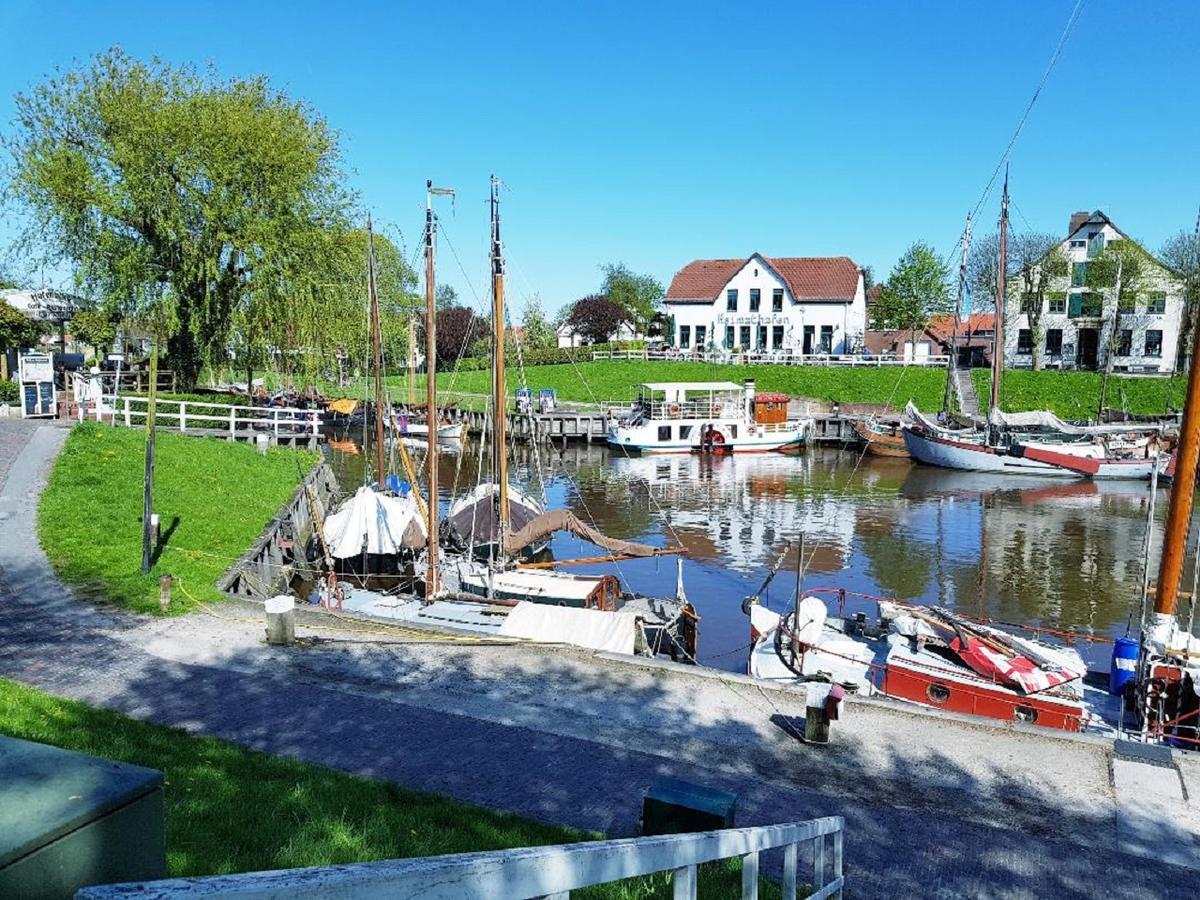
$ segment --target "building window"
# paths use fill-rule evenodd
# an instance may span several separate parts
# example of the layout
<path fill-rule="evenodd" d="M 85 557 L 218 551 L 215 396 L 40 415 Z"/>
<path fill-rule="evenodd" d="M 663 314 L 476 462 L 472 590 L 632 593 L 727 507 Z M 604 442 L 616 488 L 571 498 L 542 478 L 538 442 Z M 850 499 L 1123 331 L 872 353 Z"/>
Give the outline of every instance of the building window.
<path fill-rule="evenodd" d="M 767 336 L 768 330 L 766 325 L 760 325 L 757 329 L 757 349 L 761 351 L 767 349 Z"/>
<path fill-rule="evenodd" d="M 1072 264 L 1071 283 L 1073 287 L 1082 287 L 1086 285 L 1087 262 L 1077 262 Z"/>
<path fill-rule="evenodd" d="M 734 335 L 735 331 L 734 326 L 728 325 L 725 329 L 725 349 L 733 349 L 735 342 L 735 337 Z"/>
<path fill-rule="evenodd" d="M 784 326 L 780 325 L 775 325 L 772 330 L 772 347 L 777 350 L 783 348 L 784 336 Z"/>
<path fill-rule="evenodd" d="M 1129 356 L 1132 352 L 1132 329 L 1121 329 L 1118 334 L 1115 352 L 1117 356 Z"/>
<path fill-rule="evenodd" d="M 1018 329 L 1016 353 L 1020 355 L 1031 355 L 1033 347 L 1032 338 L 1032 333 L 1030 329 Z"/>
<path fill-rule="evenodd" d="M 751 330 L 749 326 L 741 326 L 739 330 L 740 346 L 743 351 L 747 351 L 751 349 Z"/>
<path fill-rule="evenodd" d="M 1089 232 L 1087 247 L 1087 256 L 1090 259 L 1102 252 L 1105 248 L 1105 238 L 1102 232 Z"/>
<path fill-rule="evenodd" d="M 1162 356 L 1162 340 L 1163 334 L 1162 330 L 1148 329 L 1145 334 L 1145 356 L 1157 358 Z"/>
<path fill-rule="evenodd" d="M 695 330 L 696 342 L 696 347 L 703 350 L 706 349 L 707 326 L 696 326 Z"/>
<path fill-rule="evenodd" d="M 1031 315 L 1038 312 L 1038 295 L 1035 293 L 1026 293 L 1022 295 L 1021 304 L 1021 313 Z"/>
<path fill-rule="evenodd" d="M 691 326 L 680 326 L 679 332 L 680 330 L 679 346 L 682 348 L 688 348 L 691 344 Z"/>
<path fill-rule="evenodd" d="M 833 339 L 833 326 L 821 326 L 820 337 L 820 352 L 826 354 L 832 353 Z"/>
<path fill-rule="evenodd" d="M 1070 241 L 1070 249 L 1081 249 L 1086 247 L 1087 243 L 1085 239 L 1074 239 Z"/>
<path fill-rule="evenodd" d="M 732 312 L 737 312 L 737 307 L 738 293 L 737 289 L 729 289 L 727 292 L 727 311 Z"/>
<path fill-rule="evenodd" d="M 1047 329 L 1045 339 L 1045 350 L 1048 355 L 1055 356 L 1059 356 L 1062 352 L 1063 334 L 1062 329 Z"/>
<path fill-rule="evenodd" d="M 749 308 L 750 312 L 758 312 L 760 308 L 761 293 L 760 289 L 752 288 L 749 292 Z"/>
<path fill-rule="evenodd" d="M 783 289 L 774 289 L 772 296 L 772 312 L 783 312 Z"/>
<path fill-rule="evenodd" d="M 1048 312 L 1052 314 L 1062 314 L 1066 312 L 1066 292 L 1055 292 L 1048 295 Z"/>
<path fill-rule="evenodd" d="M 1166 309 L 1166 296 L 1165 292 L 1153 292 L 1148 295 L 1147 300 L 1147 314 L 1156 315 L 1161 315 L 1165 314 Z"/>

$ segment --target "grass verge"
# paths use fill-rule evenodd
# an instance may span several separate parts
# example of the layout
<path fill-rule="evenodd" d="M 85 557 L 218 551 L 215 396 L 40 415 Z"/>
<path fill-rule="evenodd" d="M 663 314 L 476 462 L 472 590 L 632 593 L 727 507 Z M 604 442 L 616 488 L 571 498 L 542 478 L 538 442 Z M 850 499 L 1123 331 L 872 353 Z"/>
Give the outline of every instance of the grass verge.
<path fill-rule="evenodd" d="M 0 733 L 165 771 L 165 808 L 168 873 L 175 877 L 209 875 L 509 848 L 597 839 L 600 835 L 544 824 L 308 764 L 246 750 L 216 739 L 193 737 L 183 731 L 140 722 L 108 711 L 61 699 L 0 678 Z M 639 900 L 671 896 L 669 877 L 659 876 L 574 892 L 573 896 L 610 900 Z M 740 866 L 733 864 L 710 867 L 700 878 L 700 897 L 740 897 Z M 777 886 L 764 881 L 759 896 L 779 897 Z"/>
<path fill-rule="evenodd" d="M 141 575 L 143 490 L 145 438 L 142 430 L 81 422 L 71 432 L 53 470 L 39 507 L 38 528 L 40 542 L 58 576 L 88 593 L 138 612 L 158 611 L 158 578 L 168 573 L 182 580 L 188 591 L 201 600 L 219 600 L 222 596 L 213 585 L 219 575 L 247 550 L 319 457 L 315 452 L 273 448 L 263 457 L 252 446 L 161 431 L 157 434 L 153 507 L 160 517 L 162 537 L 150 574 Z M 170 612 L 190 611 L 196 608 L 177 591 Z"/>
<path fill-rule="evenodd" d="M 1093 419 L 1097 418 L 1102 374 L 1094 372 L 1046 370 L 1038 371 L 1019 370 L 1005 372 L 1001 381 L 1000 406 L 1007 412 L 1050 410 L 1065 420 Z M 1182 408 L 1187 381 L 1186 377 L 1124 376 L 1114 374 L 1110 379 L 1106 406 L 1136 414 L 1159 414 Z M 972 374 L 977 395 L 984 406 L 990 393 L 990 370 L 976 368 Z"/>

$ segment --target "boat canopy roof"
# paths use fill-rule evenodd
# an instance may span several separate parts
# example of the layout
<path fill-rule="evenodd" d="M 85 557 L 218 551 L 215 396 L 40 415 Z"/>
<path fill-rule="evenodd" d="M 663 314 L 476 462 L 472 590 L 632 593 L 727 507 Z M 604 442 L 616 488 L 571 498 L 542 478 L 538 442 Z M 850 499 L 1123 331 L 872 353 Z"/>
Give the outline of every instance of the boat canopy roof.
<path fill-rule="evenodd" d="M 639 386 L 653 392 L 706 392 L 742 391 L 742 386 L 732 382 L 666 382 L 664 383 L 644 383 Z"/>

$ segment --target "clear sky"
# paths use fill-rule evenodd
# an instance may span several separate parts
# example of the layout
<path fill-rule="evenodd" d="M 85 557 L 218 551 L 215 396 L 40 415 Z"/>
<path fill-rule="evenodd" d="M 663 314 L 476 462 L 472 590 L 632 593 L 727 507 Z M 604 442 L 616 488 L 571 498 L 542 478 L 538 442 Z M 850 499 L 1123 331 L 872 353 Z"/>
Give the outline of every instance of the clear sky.
<path fill-rule="evenodd" d="M 214 65 L 223 75 L 267 74 L 277 88 L 312 102 L 341 133 L 349 176 L 378 220 L 390 223 L 411 243 L 420 230 L 426 177 L 460 191 L 454 213 L 444 208 L 445 232 L 467 273 L 443 244 L 439 275 L 467 299 L 484 290 L 487 244 L 486 200 L 488 173 L 501 175 L 512 290 L 519 298 L 536 289 L 551 311 L 599 286 L 598 264 L 618 260 L 664 281 L 692 258 L 767 255 L 848 255 L 883 278 L 908 243 L 922 238 L 949 253 L 1044 71 L 1075 1 L 949 2 L 731 4 L 667 3 L 95 3 L 0 0 L 0 121 L 10 127 L 13 94 L 116 43 L 135 56 Z M 1151 248 L 1195 222 L 1200 199 L 1200 98 L 1194 60 L 1200 41 L 1200 3 L 1088 0 L 1012 155 L 1013 227 L 1062 232 L 1072 210 L 1101 208 Z M 993 229 L 999 200 L 992 196 L 976 232 Z"/>

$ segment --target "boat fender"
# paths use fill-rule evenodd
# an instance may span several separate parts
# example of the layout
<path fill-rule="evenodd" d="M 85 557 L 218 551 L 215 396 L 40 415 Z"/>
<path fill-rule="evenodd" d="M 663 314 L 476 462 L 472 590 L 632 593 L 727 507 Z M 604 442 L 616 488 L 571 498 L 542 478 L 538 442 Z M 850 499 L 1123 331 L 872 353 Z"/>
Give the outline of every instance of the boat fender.
<path fill-rule="evenodd" d="M 830 687 L 824 703 L 825 711 L 827 718 L 831 721 L 839 719 L 839 708 L 845 694 L 844 688 L 839 684 L 835 684 Z"/>
<path fill-rule="evenodd" d="M 753 596 L 746 596 L 741 603 L 741 609 L 744 615 L 750 616 L 752 605 L 757 602 Z"/>

